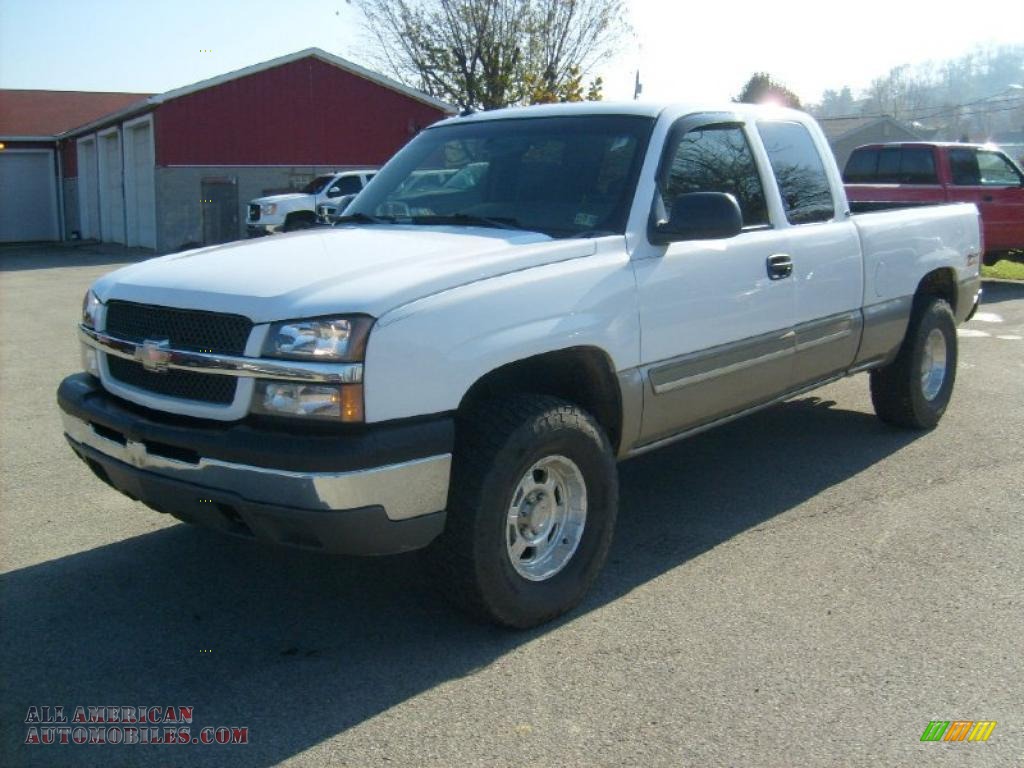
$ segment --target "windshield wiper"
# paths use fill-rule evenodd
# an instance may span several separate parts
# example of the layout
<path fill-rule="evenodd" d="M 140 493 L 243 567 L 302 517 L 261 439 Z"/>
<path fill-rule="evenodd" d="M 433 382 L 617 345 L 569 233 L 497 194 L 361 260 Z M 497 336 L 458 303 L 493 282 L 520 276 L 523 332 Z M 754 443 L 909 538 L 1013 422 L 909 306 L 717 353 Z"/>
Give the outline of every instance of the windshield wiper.
<path fill-rule="evenodd" d="M 436 224 L 473 225 L 504 229 L 510 229 L 535 232 L 539 230 L 525 226 L 512 217 L 493 217 L 462 213 L 444 215 L 426 215 L 409 217 L 412 224 Z"/>
<path fill-rule="evenodd" d="M 353 223 L 373 223 L 377 224 L 388 223 L 392 223 L 395 221 L 394 217 L 386 217 L 374 216 L 360 212 L 344 215 L 335 220 L 334 224 Z"/>

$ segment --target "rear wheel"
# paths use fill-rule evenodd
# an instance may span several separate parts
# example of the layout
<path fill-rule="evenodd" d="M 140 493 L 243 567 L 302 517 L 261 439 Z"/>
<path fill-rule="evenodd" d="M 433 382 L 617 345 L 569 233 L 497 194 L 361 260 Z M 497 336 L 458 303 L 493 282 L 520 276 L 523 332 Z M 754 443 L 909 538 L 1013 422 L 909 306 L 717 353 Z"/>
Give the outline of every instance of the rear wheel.
<path fill-rule="evenodd" d="M 617 470 L 611 446 L 599 425 L 589 414 L 571 403 L 553 397 L 524 395 L 487 403 L 461 419 L 446 529 L 425 555 L 444 593 L 470 612 L 503 625 L 524 629 L 547 621 L 575 607 L 594 581 L 608 554 L 617 512 Z"/>
<path fill-rule="evenodd" d="M 872 401 L 878 418 L 888 423 L 908 428 L 929 429 L 937 425 L 950 401 L 955 381 L 958 352 L 955 318 L 949 304 L 940 298 L 922 297 L 915 304 L 915 310 L 910 322 L 906 336 L 895 360 L 887 366 L 872 371 L 870 380 Z"/>

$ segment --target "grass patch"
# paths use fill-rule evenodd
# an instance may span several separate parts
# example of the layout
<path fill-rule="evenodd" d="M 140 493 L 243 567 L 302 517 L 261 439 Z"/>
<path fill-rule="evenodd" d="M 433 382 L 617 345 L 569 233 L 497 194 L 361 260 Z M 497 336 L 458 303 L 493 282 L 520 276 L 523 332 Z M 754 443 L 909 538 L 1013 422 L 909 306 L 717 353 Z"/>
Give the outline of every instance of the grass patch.
<path fill-rule="evenodd" d="M 1024 263 L 1007 259 L 1003 259 L 991 266 L 982 265 L 981 271 L 982 277 L 1024 281 Z"/>

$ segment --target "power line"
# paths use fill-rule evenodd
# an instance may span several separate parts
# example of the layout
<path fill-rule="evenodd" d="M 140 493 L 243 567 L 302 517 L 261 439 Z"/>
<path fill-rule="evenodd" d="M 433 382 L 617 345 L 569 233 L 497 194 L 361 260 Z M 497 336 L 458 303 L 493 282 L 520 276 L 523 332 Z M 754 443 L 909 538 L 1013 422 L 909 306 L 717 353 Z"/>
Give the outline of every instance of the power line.
<path fill-rule="evenodd" d="M 996 100 L 990 99 L 976 100 L 958 105 L 940 107 L 935 111 L 920 115 L 903 118 L 896 118 L 890 113 L 863 113 L 838 116 L 822 117 L 817 118 L 818 122 L 825 122 L 841 120 L 875 118 L 879 119 L 887 117 L 909 121 L 925 120 L 948 115 L 961 114 L 984 114 L 1014 110 L 1024 106 L 1024 94 L 1022 96 Z M 968 110 L 964 112 L 958 112 L 965 107 L 986 103 L 991 104 L 1009 103 L 1013 102 L 1012 106 L 989 110 Z"/>

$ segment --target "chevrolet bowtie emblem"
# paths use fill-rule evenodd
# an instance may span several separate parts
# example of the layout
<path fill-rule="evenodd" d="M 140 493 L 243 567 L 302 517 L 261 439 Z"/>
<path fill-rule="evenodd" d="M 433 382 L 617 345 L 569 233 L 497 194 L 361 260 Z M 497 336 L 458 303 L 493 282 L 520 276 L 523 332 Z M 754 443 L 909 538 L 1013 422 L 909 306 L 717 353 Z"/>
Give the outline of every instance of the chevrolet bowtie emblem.
<path fill-rule="evenodd" d="M 154 372 L 166 372 L 171 358 L 171 353 L 169 349 L 169 340 L 154 340 L 146 339 L 135 349 L 134 358 L 141 363 L 146 370 Z"/>

